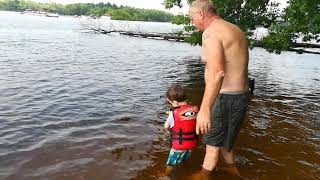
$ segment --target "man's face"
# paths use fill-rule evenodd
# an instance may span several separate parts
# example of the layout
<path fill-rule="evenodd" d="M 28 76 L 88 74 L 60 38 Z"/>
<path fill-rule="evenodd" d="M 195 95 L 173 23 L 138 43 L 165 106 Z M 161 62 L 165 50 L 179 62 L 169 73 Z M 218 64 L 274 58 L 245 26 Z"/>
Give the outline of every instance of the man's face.
<path fill-rule="evenodd" d="M 189 15 L 192 23 L 199 31 L 203 31 L 202 24 L 203 17 L 203 13 L 198 9 L 194 8 L 191 8 L 189 12 Z"/>

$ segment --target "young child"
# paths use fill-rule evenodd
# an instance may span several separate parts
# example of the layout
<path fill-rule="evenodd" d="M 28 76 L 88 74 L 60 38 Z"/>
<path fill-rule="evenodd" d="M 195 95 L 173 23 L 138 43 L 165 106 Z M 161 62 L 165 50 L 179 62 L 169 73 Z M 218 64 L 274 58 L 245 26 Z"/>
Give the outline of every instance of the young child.
<path fill-rule="evenodd" d="M 186 99 L 186 90 L 184 87 L 177 85 L 172 85 L 168 90 L 166 94 L 166 99 L 168 103 L 172 106 L 170 110 L 169 115 L 164 125 L 164 129 L 170 133 L 170 141 L 171 147 L 169 155 L 167 162 L 166 175 L 168 175 L 173 171 L 173 167 L 181 163 L 185 160 L 189 158 L 191 154 L 191 150 L 196 147 L 197 147 L 198 143 L 198 138 L 195 131 L 196 127 L 196 116 L 198 112 L 198 107 L 187 104 Z"/>

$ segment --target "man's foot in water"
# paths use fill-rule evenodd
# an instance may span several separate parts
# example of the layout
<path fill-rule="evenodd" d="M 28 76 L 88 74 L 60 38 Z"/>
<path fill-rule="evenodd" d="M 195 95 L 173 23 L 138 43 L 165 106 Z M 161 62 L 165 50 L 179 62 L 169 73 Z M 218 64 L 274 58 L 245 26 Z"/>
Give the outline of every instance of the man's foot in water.
<path fill-rule="evenodd" d="M 240 173 L 235 164 L 230 164 L 224 163 L 224 164 L 219 167 L 218 165 L 217 170 L 217 171 L 221 172 L 225 172 L 232 175 L 241 177 L 240 174 Z"/>
<path fill-rule="evenodd" d="M 187 180 L 209 180 L 211 176 L 212 171 L 207 170 L 202 168 L 202 170 L 198 171 L 191 175 L 191 177 Z"/>

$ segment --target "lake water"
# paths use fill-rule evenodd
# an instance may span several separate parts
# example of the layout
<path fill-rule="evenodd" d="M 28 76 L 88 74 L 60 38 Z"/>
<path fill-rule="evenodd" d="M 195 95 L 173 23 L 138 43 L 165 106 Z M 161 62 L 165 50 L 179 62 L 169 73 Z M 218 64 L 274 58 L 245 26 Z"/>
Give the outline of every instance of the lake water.
<path fill-rule="evenodd" d="M 187 86 L 190 103 L 200 106 L 203 90 L 203 65 L 200 59 L 200 48 L 184 43 L 129 37 L 116 34 L 106 35 L 80 32 L 80 19 L 71 17 L 48 18 L 0 11 L 0 179 L 106 179 L 110 180 L 129 179 L 157 179 L 157 174 L 164 170 L 169 148 L 168 137 L 161 129 L 166 118 L 165 112 L 166 108 L 164 95 L 168 87 L 173 83 L 181 83 Z M 235 148 L 237 165 L 243 177 L 247 179 L 320 179 L 320 56 L 308 54 L 300 55 L 286 51 L 280 55 L 271 54 L 262 49 L 256 48 L 250 51 L 250 61 L 249 66 L 250 76 L 256 80 L 256 89 L 249 106 L 248 115 L 241 131 Z M 165 23 L 152 23 L 113 21 L 102 21 L 103 27 L 117 26 L 152 32 L 170 32 L 181 27 Z M 194 151 L 190 160 L 176 174 L 175 179 L 185 179 L 200 168 L 204 153 L 202 145 Z M 225 173 L 217 173 L 217 179 L 238 179 Z"/>

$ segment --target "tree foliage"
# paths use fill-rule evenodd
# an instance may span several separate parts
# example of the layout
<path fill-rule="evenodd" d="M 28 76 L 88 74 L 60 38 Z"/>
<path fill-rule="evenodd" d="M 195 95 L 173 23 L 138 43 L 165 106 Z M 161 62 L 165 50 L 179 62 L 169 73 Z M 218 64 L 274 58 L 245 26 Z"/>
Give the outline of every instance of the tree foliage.
<path fill-rule="evenodd" d="M 230 0 L 212 0 L 214 4 L 219 15 L 229 22 L 236 24 L 249 36 L 253 35 L 253 31 L 258 27 L 264 27 L 268 28 L 279 16 L 277 9 L 277 3 L 271 3 L 270 0 L 236 0 L 238 1 Z M 187 16 L 180 15 L 174 18 L 173 22 L 179 24 L 184 24 L 185 26 L 184 30 L 191 33 L 197 37 L 192 37 L 186 40 L 194 45 L 201 44 L 201 37 L 194 27 L 191 24 L 190 18 Z M 180 0 L 165 0 L 164 3 L 169 9 L 175 5 L 180 4 Z M 192 0 L 187 1 L 191 4 Z"/>
<path fill-rule="evenodd" d="M 279 53 L 282 51 L 289 50 L 293 47 L 296 47 L 298 42 L 311 43 L 320 42 L 320 13 L 320 0 L 290 0 L 288 5 L 285 9 L 280 21 L 274 22 L 269 29 L 269 35 L 265 37 L 262 41 L 264 45 L 269 51 Z"/>
<path fill-rule="evenodd" d="M 246 33 L 250 43 L 250 47 L 261 46 L 271 52 L 280 53 L 281 51 L 292 50 L 293 47 L 297 47 L 297 43 L 300 39 L 304 42 L 310 42 L 313 40 L 320 41 L 319 37 L 320 29 L 320 0 L 288 0 L 289 5 L 282 12 L 279 8 L 279 4 L 269 0 L 211 0 L 216 7 L 218 14 L 226 20 L 237 25 Z M 192 44 L 201 44 L 201 36 L 191 24 L 189 16 L 179 15 L 174 18 L 172 22 L 179 24 L 184 24 L 184 31 L 192 34 L 192 37 L 187 39 L 188 42 Z M 254 38 L 253 33 L 256 29 L 262 27 L 268 29 L 268 34 L 260 41 Z M 175 6 L 181 6 L 181 0 L 164 0 L 164 4 L 167 8 L 171 8 Z M 188 0 L 189 4 L 194 0 Z"/>
<path fill-rule="evenodd" d="M 119 20 L 124 20 L 143 21 L 152 21 L 163 22 L 167 22 L 171 21 L 174 16 L 172 14 L 161 11 L 155 10 L 141 9 L 128 7 L 124 7 L 119 9 L 114 9 L 108 12 L 112 17 L 112 19 Z"/>

